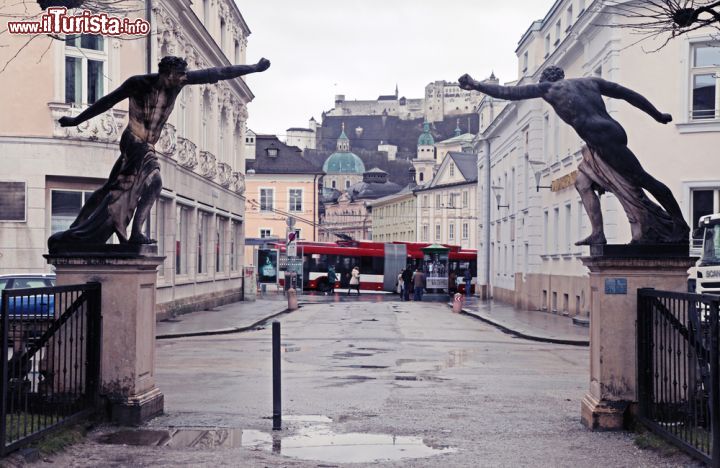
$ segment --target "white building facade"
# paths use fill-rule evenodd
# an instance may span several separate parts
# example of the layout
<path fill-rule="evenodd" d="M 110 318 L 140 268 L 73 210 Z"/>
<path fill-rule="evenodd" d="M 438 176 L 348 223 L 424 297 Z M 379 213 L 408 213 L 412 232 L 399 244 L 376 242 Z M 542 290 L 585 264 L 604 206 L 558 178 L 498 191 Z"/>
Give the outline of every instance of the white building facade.
<path fill-rule="evenodd" d="M 562 67 L 567 78 L 595 76 L 621 84 L 646 96 L 659 110 L 673 114 L 673 122 L 664 126 L 624 101 L 605 99 L 608 111 L 627 131 L 630 147 L 647 172 L 668 186 L 678 201 L 689 224 L 695 224 L 700 215 L 718 211 L 720 199 L 720 174 L 714 161 L 720 142 L 720 48 L 709 30 L 699 29 L 688 35 L 673 39 L 653 54 L 643 51 L 659 47 L 665 38 L 636 44 L 638 37 L 628 29 L 599 26 L 618 23 L 622 19 L 612 15 L 600 1 L 558 0 L 542 21 L 534 22 L 522 38 L 516 51 L 519 63 L 518 86 L 537 82 L 544 67 L 554 65 Z M 584 316 L 589 310 L 591 297 L 586 270 L 578 259 L 589 252 L 573 243 L 589 235 L 590 226 L 574 184 L 583 143 L 572 128 L 560 121 L 550 106 L 539 99 L 509 103 L 481 127 L 480 139 L 490 141 L 490 185 L 486 183 L 485 143 L 479 159 L 479 190 L 484 204 L 490 199 L 490 224 L 483 227 L 479 245 L 479 283 L 491 286 L 492 296 L 521 307 Z M 609 243 L 624 244 L 630 241 L 629 224 L 622 208 L 611 194 L 601 196 L 605 233 Z M 490 269 L 485 269 L 486 227 L 490 235 Z M 477 110 L 487 116 L 490 97 Z M 540 176 L 540 190 L 536 189 L 535 172 Z"/>

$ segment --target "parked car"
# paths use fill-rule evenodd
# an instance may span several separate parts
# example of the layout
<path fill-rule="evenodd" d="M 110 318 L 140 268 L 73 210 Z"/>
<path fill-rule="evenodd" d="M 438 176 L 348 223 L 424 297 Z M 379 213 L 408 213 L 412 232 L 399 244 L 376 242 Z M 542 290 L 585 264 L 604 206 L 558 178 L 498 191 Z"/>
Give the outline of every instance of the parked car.
<path fill-rule="evenodd" d="M 10 296 L 8 302 L 8 313 L 11 320 L 34 318 L 47 318 L 54 315 L 54 294 L 28 294 L 19 296 Z M 0 275 L 0 292 L 7 290 L 51 287 L 55 285 L 55 274 L 7 274 L 5 275 Z"/>

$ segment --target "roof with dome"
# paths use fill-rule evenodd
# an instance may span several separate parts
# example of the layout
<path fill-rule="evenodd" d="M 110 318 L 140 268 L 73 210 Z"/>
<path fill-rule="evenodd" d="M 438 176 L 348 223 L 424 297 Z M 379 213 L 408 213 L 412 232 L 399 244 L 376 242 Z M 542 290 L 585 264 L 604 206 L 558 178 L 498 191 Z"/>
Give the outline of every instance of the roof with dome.
<path fill-rule="evenodd" d="M 337 151 L 331 154 L 325 161 L 323 165 L 323 171 L 327 174 L 361 174 L 365 173 L 365 166 L 361 158 L 350 151 L 350 142 L 344 131 L 344 122 L 341 133 L 337 141 Z"/>
<path fill-rule="evenodd" d="M 430 131 L 429 122 L 426 120 L 423 124 L 423 133 L 419 136 L 418 141 L 418 146 L 422 146 L 424 145 L 431 146 L 435 144 L 434 139 Z"/>

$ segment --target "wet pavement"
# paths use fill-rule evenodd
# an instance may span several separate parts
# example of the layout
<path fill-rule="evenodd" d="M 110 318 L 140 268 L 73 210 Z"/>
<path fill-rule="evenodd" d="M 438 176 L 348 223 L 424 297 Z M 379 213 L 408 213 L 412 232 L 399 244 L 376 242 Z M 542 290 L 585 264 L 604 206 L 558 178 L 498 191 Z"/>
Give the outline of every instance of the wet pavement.
<path fill-rule="evenodd" d="M 495 301 L 483 301 L 473 297 L 466 298 L 463 311 L 470 315 L 493 325 L 506 332 L 522 338 L 552 343 L 585 346 L 589 346 L 589 327 L 582 326 L 574 323 L 571 317 L 539 311 L 531 311 L 515 309 L 511 306 Z"/>
<path fill-rule="evenodd" d="M 587 431 L 580 423 L 580 403 L 588 388 L 588 348 L 530 341 L 511 336 L 473 317 L 452 313 L 446 303 L 338 302 L 305 305 L 302 309 L 278 317 L 282 324 L 283 414 L 315 416 L 284 417 L 282 431 L 272 432 L 271 330 L 254 330 L 240 334 L 161 340 L 157 346 L 157 384 L 165 396 L 166 414 L 144 426 L 150 445 L 110 444 L 118 428 L 104 426 L 92 432 L 88 440 L 51 459 L 57 466 L 82 467 L 158 466 L 326 467 L 330 466 L 455 467 L 538 466 L 543 467 L 700 466 L 681 454 L 666 456 L 634 446 L 634 433 L 600 433 Z"/>

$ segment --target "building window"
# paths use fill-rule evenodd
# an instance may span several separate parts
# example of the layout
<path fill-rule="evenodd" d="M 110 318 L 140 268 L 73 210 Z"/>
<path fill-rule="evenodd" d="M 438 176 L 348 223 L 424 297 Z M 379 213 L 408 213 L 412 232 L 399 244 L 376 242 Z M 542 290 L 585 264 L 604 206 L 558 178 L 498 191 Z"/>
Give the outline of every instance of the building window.
<path fill-rule="evenodd" d="M 216 272 L 220 273 L 225 271 L 225 243 L 227 224 L 227 219 L 219 217 L 217 219 L 217 227 L 215 243 L 215 251 L 216 257 L 215 261 L 216 267 Z"/>
<path fill-rule="evenodd" d="M 427 225 L 423 225 L 422 228 L 422 241 L 429 241 L 429 226 Z"/>
<path fill-rule="evenodd" d="M 550 119 L 549 114 L 545 114 L 543 120 L 543 146 L 544 158 L 545 162 L 550 161 Z"/>
<path fill-rule="evenodd" d="M 469 205 L 469 192 L 467 191 L 463 191 L 462 194 L 462 204 L 463 208 L 467 208 Z"/>
<path fill-rule="evenodd" d="M 566 13 L 566 20 L 567 24 L 566 31 L 569 31 L 572 26 L 573 20 L 574 20 L 573 13 L 573 6 L 571 5 L 567 8 Z"/>
<path fill-rule="evenodd" d="M 107 54 L 105 50 L 106 42 L 102 36 L 90 35 L 81 35 L 77 36 L 69 36 L 65 43 L 65 102 L 79 106 L 94 103 L 104 95 Z"/>
<path fill-rule="evenodd" d="M 559 217 L 560 219 L 559 211 L 559 207 L 555 207 L 553 211 L 553 249 L 552 253 L 559 253 L 560 249 L 559 238 Z"/>
<path fill-rule="evenodd" d="M 230 251 L 231 271 L 237 271 L 240 269 L 241 251 L 243 243 L 242 242 L 242 226 L 240 222 L 232 221 L 231 226 L 231 240 Z"/>
<path fill-rule="evenodd" d="M 422 202 L 422 206 L 423 208 L 427 208 L 428 206 L 428 197 L 427 195 L 423 195 Z"/>
<path fill-rule="evenodd" d="M 346 180 L 345 183 L 345 188 L 346 190 L 350 188 L 351 183 L 350 180 Z"/>
<path fill-rule="evenodd" d="M 550 34 L 547 34 L 545 38 L 544 44 L 545 48 L 545 56 L 543 57 L 547 58 L 549 56 L 550 52 L 551 42 L 550 38 Z"/>
<path fill-rule="evenodd" d="M 462 226 L 462 239 L 469 239 L 469 224 L 467 223 L 463 223 Z"/>
<path fill-rule="evenodd" d="M 165 240 L 166 230 L 165 226 L 167 213 L 168 200 L 163 198 L 159 198 L 155 206 L 155 221 L 154 226 L 155 228 L 154 237 L 157 241 L 157 247 L 160 256 L 166 256 L 166 244 Z M 161 278 L 165 275 L 166 261 L 166 257 L 158 270 L 158 274 Z"/>
<path fill-rule="evenodd" d="M 561 29 L 561 20 L 558 20 L 555 25 L 555 36 L 556 38 L 554 42 L 554 45 L 558 45 L 560 41 L 562 32 Z"/>
<path fill-rule="evenodd" d="M 260 188 L 260 211 L 272 211 L 274 208 L 274 189 L 264 189 Z"/>
<path fill-rule="evenodd" d="M 209 222 L 210 214 L 202 211 L 198 211 L 198 218 L 197 257 L 197 273 L 204 274 L 202 273 L 207 273 L 207 247 L 209 243 Z"/>
<path fill-rule="evenodd" d="M 435 227 L 435 240 L 439 241 L 441 238 L 441 228 L 440 224 L 436 224 Z"/>
<path fill-rule="evenodd" d="M 336 180 L 332 180 L 331 182 L 331 186 L 334 190 L 336 187 Z"/>
<path fill-rule="evenodd" d="M 302 202 L 303 196 L 303 189 L 289 189 L 289 212 L 302 212 L 303 210 Z"/>
<path fill-rule="evenodd" d="M 425 173 L 421 172 L 419 174 L 419 181 L 422 182 L 424 181 L 424 174 Z"/>
<path fill-rule="evenodd" d="M 567 253 L 571 252 L 572 246 L 571 228 L 572 214 L 571 204 L 569 203 L 565 205 L 565 250 Z"/>
<path fill-rule="evenodd" d="M 454 240 L 455 238 L 455 225 L 454 223 L 450 223 L 449 225 L 448 236 L 449 240 Z"/>
<path fill-rule="evenodd" d="M 544 233 L 543 237 L 545 241 L 545 254 L 550 253 L 550 248 L 549 225 L 549 215 L 548 211 L 544 211 L 543 232 Z"/>
<path fill-rule="evenodd" d="M 176 228 L 176 243 L 175 266 L 176 275 L 185 275 L 188 271 L 188 243 L 190 208 L 179 205 L 178 204 L 176 212 L 177 227 Z"/>
<path fill-rule="evenodd" d="M 440 194 L 436 194 L 435 197 L 435 208 L 440 208 L 441 206 L 441 196 Z"/>
<path fill-rule="evenodd" d="M 82 207 L 93 192 L 87 191 L 77 191 L 51 190 L 51 234 L 67 230 L 76 218 Z"/>
<path fill-rule="evenodd" d="M 0 181 L 0 221 L 26 221 L 26 183 L 21 181 Z"/>
<path fill-rule="evenodd" d="M 272 236 L 271 229 L 267 229 L 261 228 L 260 231 L 260 238 L 268 238 Z"/>
<path fill-rule="evenodd" d="M 691 119 L 696 120 L 720 119 L 720 43 L 705 43 L 692 46 L 692 66 L 691 75 L 692 97 L 692 106 Z"/>
<path fill-rule="evenodd" d="M 452 163 L 450 163 L 449 170 L 449 174 L 450 176 L 454 176 L 455 171 L 454 164 Z"/>
<path fill-rule="evenodd" d="M 523 67 L 522 71 L 525 72 L 527 71 L 529 62 L 529 52 L 527 51 L 525 51 L 523 55 L 522 64 L 523 62 Z"/>
<path fill-rule="evenodd" d="M 718 204 L 718 197 L 720 190 L 709 188 L 692 190 L 691 194 L 692 208 L 691 206 L 692 220 L 691 229 L 697 228 L 699 220 L 701 217 L 706 215 L 716 213 L 720 210 Z"/>

